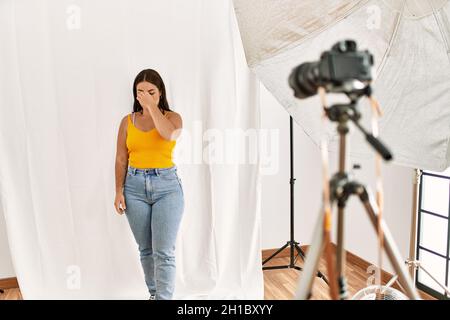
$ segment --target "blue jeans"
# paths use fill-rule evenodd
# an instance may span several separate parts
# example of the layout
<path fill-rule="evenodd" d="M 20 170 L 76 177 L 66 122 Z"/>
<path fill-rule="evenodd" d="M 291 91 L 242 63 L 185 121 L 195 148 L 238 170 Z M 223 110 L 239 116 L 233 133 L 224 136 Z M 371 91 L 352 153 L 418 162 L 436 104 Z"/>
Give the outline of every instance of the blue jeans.
<path fill-rule="evenodd" d="M 140 169 L 128 166 L 124 189 L 124 195 L 126 207 L 126 216 L 139 249 L 141 263 L 144 271 L 146 284 L 151 295 L 157 300 L 168 300 L 172 299 L 175 283 L 176 268 L 175 259 L 175 247 L 177 235 L 184 208 L 184 194 L 181 181 L 177 174 L 177 167 Z"/>

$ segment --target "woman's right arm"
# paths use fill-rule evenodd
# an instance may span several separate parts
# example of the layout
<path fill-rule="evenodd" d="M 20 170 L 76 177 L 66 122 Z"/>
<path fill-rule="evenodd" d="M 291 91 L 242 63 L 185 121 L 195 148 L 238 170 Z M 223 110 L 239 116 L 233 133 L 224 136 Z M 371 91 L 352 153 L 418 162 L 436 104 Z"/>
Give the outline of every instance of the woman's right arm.
<path fill-rule="evenodd" d="M 127 130 L 127 115 L 122 120 L 119 129 L 117 141 L 117 145 L 115 165 L 115 176 L 116 192 L 115 203 L 114 203 L 116 210 L 119 214 L 124 214 L 123 210 L 127 208 L 126 207 L 124 198 L 123 193 L 123 188 L 128 165 L 128 152 L 126 144 Z"/>

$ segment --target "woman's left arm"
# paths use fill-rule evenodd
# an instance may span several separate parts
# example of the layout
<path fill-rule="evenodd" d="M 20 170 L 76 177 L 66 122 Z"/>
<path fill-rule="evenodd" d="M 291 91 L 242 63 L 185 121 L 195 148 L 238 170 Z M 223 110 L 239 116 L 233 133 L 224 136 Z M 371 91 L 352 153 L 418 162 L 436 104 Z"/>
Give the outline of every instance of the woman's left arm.
<path fill-rule="evenodd" d="M 165 139 L 170 141 L 175 140 L 180 136 L 182 127 L 182 118 L 178 113 L 174 112 L 170 112 L 167 116 L 163 115 L 161 111 L 158 106 L 154 105 L 149 105 L 148 110 L 154 122 L 156 128 L 161 136 Z"/>

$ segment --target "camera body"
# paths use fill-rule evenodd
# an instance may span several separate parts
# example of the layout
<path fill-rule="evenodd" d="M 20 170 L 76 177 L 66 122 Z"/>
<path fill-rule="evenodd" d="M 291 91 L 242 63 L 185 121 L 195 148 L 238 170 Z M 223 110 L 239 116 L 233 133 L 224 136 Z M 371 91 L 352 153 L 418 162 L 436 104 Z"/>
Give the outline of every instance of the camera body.
<path fill-rule="evenodd" d="M 294 90 L 296 98 L 303 99 L 316 95 L 319 87 L 324 87 L 327 92 L 342 93 L 349 95 L 363 93 L 373 79 L 372 74 L 372 68 L 374 64 L 374 59 L 372 54 L 367 51 L 358 51 L 356 42 L 352 40 L 347 40 L 336 43 L 331 50 L 323 53 L 319 61 L 313 62 L 305 63 L 294 69 L 289 78 L 289 84 Z"/>

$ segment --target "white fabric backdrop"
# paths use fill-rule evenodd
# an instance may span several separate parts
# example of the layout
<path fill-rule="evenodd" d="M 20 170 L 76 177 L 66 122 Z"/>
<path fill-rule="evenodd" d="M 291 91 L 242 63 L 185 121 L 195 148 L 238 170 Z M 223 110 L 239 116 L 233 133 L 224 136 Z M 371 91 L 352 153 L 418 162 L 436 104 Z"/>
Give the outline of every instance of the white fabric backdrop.
<path fill-rule="evenodd" d="M 315 143 L 319 144 L 321 132 L 321 108 L 318 96 L 305 100 L 297 100 L 288 85 L 288 78 L 293 68 L 307 61 L 317 61 L 323 51 L 328 50 L 338 41 L 350 38 L 357 41 L 361 49 L 368 49 L 374 54 L 378 76 L 374 86 L 375 95 L 381 102 L 385 115 L 380 121 L 380 136 L 394 152 L 395 163 L 409 167 L 441 171 L 450 166 L 450 0 L 292 0 L 233 0 L 249 65 L 268 89 L 294 118 Z M 352 155 L 366 158 L 374 154 L 358 132 L 352 136 Z M 361 103 L 365 126 L 370 128 L 370 115 L 368 103 Z M 335 149 L 338 136 L 333 126 L 331 149 Z"/>
<path fill-rule="evenodd" d="M 125 218 L 116 215 L 113 207 L 115 146 L 120 119 L 132 110 L 132 86 L 135 75 L 142 69 L 153 68 L 159 71 L 165 81 L 170 105 L 183 116 L 185 131 L 177 146 L 177 162 L 185 193 L 186 206 L 178 242 L 177 259 L 178 268 L 175 298 L 220 298 L 263 299 L 263 282 L 261 266 L 259 199 L 259 157 L 241 164 L 233 160 L 226 162 L 217 157 L 218 150 L 230 156 L 237 150 L 218 145 L 226 128 L 236 128 L 242 131 L 259 128 L 258 82 L 248 70 L 232 6 L 229 0 L 153 0 L 90 1 L 58 0 L 0 0 L 0 146 L 0 203 L 3 207 L 15 270 L 25 299 L 48 298 L 73 299 L 108 298 L 147 298 L 137 248 Z M 241 142 L 238 134 L 225 141 L 233 148 Z"/>

